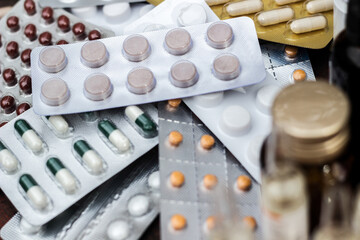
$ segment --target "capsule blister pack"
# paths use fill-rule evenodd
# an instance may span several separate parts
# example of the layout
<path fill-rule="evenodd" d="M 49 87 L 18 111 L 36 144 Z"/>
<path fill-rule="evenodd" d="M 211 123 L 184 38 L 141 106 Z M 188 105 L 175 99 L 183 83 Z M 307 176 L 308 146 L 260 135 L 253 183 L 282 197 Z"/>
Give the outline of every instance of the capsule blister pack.
<path fill-rule="evenodd" d="M 267 74 L 266 80 L 259 84 L 253 86 L 245 87 L 242 92 L 236 91 L 219 92 L 210 94 L 202 95 L 184 99 L 184 101 L 188 106 L 225 145 L 257 181 L 261 181 L 259 161 L 260 148 L 264 139 L 271 130 L 272 124 L 271 111 L 272 101 L 280 90 L 284 87 L 294 83 L 299 83 L 303 81 L 313 81 L 315 78 L 311 65 L 305 50 L 292 47 L 285 47 L 279 44 L 263 44 L 261 47 L 266 68 Z"/>
<path fill-rule="evenodd" d="M 188 0 L 184 1 L 172 0 L 166 0 L 153 9 L 145 15 L 134 22 L 130 24 L 125 28 L 124 32 L 128 34 L 133 33 L 144 32 L 170 28 L 177 27 L 182 27 L 189 26 L 197 24 L 203 24 L 207 22 L 212 22 L 220 20 L 215 14 L 203 0 Z"/>
<path fill-rule="evenodd" d="M 157 111 L 152 105 L 145 105 L 140 107 L 130 106 L 123 109 L 114 109 L 109 111 L 91 112 L 76 115 L 42 117 L 29 110 L 0 129 L 0 140 L 2 144 L 0 148 L 0 185 L 2 189 L 18 210 L 30 223 L 38 225 L 44 224 L 66 209 L 93 189 L 130 164 L 157 144 Z"/>
<path fill-rule="evenodd" d="M 113 3 L 124 2 L 140 2 L 143 0 L 39 0 L 40 5 L 44 7 L 48 6 L 56 8 L 65 8 L 82 7 L 86 7 L 104 5 Z"/>
<path fill-rule="evenodd" d="M 101 27 L 86 22 L 61 9 L 55 10 L 51 8 L 41 8 L 38 4 L 36 0 L 21 0 L 14 6 L 8 14 L 1 19 L 0 24 L 0 74 L 0 127 L 7 122 L 23 112 L 29 109 L 32 104 L 31 96 L 32 92 L 30 70 L 30 54 L 33 48 L 43 45 L 47 45 L 71 43 L 82 40 L 97 39 L 104 37 L 114 36 L 114 33 Z"/>
<path fill-rule="evenodd" d="M 232 193 L 235 197 L 236 206 L 238 207 L 240 216 L 245 217 L 245 213 L 255 223 L 252 227 L 256 235 L 260 240 L 261 234 L 261 217 L 259 204 L 260 192 L 260 186 L 239 163 L 198 119 L 192 115 L 191 111 L 183 104 L 176 107 L 170 103 L 163 103 L 158 103 L 159 115 L 159 149 L 161 189 L 161 199 L 160 203 L 162 239 L 208 239 L 209 235 L 216 224 L 216 203 L 218 196 L 218 189 L 223 188 Z"/>
<path fill-rule="evenodd" d="M 89 235 L 89 226 L 93 227 L 92 232 L 96 231 L 100 228 L 103 229 L 105 234 L 95 239 L 138 239 L 153 220 L 158 213 L 159 193 L 159 182 L 157 149 L 154 148 L 135 162 L 82 199 L 67 210 L 43 226 L 34 226 L 30 224 L 17 213 L 1 230 L 1 237 L 5 240 L 32 240 L 75 239 L 91 239 L 91 235 Z M 144 215 L 140 217 L 133 217 L 129 214 L 130 210 L 129 205 L 124 199 L 129 199 L 140 194 L 150 197 L 151 201 L 148 212 Z M 110 224 L 120 217 L 119 213 L 120 209 L 124 210 L 120 213 L 129 216 L 120 220 L 125 220 L 121 228 L 117 228 L 118 231 L 114 231 Z M 142 204 L 140 207 L 138 202 L 132 205 L 132 210 L 137 209 L 144 209 Z M 109 236 L 106 232 L 110 232 Z"/>
<path fill-rule="evenodd" d="M 48 115 L 90 111 L 175 98 L 185 97 L 222 90 L 226 90 L 260 82 L 265 78 L 265 70 L 253 23 L 249 18 L 238 18 L 224 21 L 168 30 L 164 30 L 98 40 L 86 43 L 78 43 L 53 47 L 35 48 L 32 55 L 32 61 L 37 63 L 32 65 L 34 111 L 41 115 Z M 54 61 L 46 61 L 49 57 Z"/>

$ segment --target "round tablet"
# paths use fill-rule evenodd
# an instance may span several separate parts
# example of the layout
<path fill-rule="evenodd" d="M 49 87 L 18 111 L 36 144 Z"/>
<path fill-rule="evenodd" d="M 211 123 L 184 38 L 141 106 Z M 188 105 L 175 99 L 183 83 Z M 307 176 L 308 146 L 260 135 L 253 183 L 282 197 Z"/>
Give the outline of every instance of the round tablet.
<path fill-rule="evenodd" d="M 58 106 L 63 104 L 69 99 L 70 95 L 70 93 L 67 84 L 62 79 L 58 78 L 52 78 L 47 80 L 42 84 L 41 91 L 41 100 L 46 104 L 52 106 Z"/>
<path fill-rule="evenodd" d="M 130 227 L 128 223 L 122 220 L 116 220 L 109 224 L 109 225 L 106 232 L 109 240 L 123 240 L 127 238 L 130 234 Z"/>
<path fill-rule="evenodd" d="M 292 59 L 296 57 L 298 53 L 298 48 L 294 46 L 286 46 L 284 50 L 286 57 L 291 58 L 292 58 Z"/>
<path fill-rule="evenodd" d="M 196 67 L 192 62 L 185 60 L 181 60 L 172 65 L 170 72 L 170 80 L 173 85 L 177 87 L 184 88 L 189 87 L 193 85 L 198 82 L 199 76 Z"/>
<path fill-rule="evenodd" d="M 247 154 L 248 158 L 255 166 L 259 166 L 260 162 L 260 154 L 261 148 L 266 137 L 267 136 L 263 135 L 261 136 L 257 136 L 253 139 L 250 142 L 247 150 Z"/>
<path fill-rule="evenodd" d="M 295 70 L 294 70 L 291 76 L 292 81 L 295 83 L 303 82 L 303 81 L 307 80 L 307 76 L 306 72 L 302 69 L 297 69 Z"/>
<path fill-rule="evenodd" d="M 216 57 L 213 63 L 213 73 L 215 77 L 221 80 L 231 80 L 237 78 L 240 74 L 240 64 L 239 60 L 235 55 L 227 53 L 220 55 Z"/>
<path fill-rule="evenodd" d="M 212 189 L 217 185 L 218 181 L 217 177 L 215 175 L 211 174 L 208 174 L 204 176 L 203 180 L 203 184 L 206 189 L 210 190 Z"/>
<path fill-rule="evenodd" d="M 141 216 L 145 214 L 149 211 L 150 205 L 150 200 L 147 196 L 143 195 L 138 195 L 131 198 L 128 203 L 128 210 L 131 215 L 137 217 Z"/>
<path fill-rule="evenodd" d="M 176 108 L 181 104 L 182 100 L 180 99 L 171 99 L 173 100 L 168 100 L 168 105 L 169 105 L 174 108 Z"/>
<path fill-rule="evenodd" d="M 152 173 L 151 173 L 149 177 L 148 178 L 148 186 L 153 189 L 157 189 L 156 190 L 160 189 L 160 178 L 159 171 L 157 171 Z"/>
<path fill-rule="evenodd" d="M 165 48 L 170 54 L 177 55 L 182 55 L 186 53 L 191 49 L 192 43 L 191 37 L 189 33 L 189 32 L 184 29 L 180 28 L 176 28 L 171 30 L 167 33 L 165 37 L 165 41 L 164 46 L 165 44 Z"/>
<path fill-rule="evenodd" d="M 217 93 L 213 93 L 201 95 L 195 96 L 193 97 L 196 104 L 202 107 L 208 108 L 217 106 L 218 105 L 222 102 L 224 93 L 222 92 L 215 92 Z"/>
<path fill-rule="evenodd" d="M 100 101 L 106 99 L 112 94 L 113 90 L 113 86 L 109 77 L 104 74 L 100 73 L 94 73 L 87 77 L 84 83 L 84 95 L 89 99 L 95 101 Z"/>
<path fill-rule="evenodd" d="M 179 188 L 184 184 L 185 178 L 185 177 L 182 172 L 178 171 L 173 171 L 170 176 L 170 182 L 173 187 Z"/>
<path fill-rule="evenodd" d="M 136 34 L 128 36 L 124 41 L 123 46 L 123 52 L 125 56 L 129 61 L 138 62 L 143 60 L 147 58 L 150 54 L 150 46 L 148 41 L 144 36 Z"/>
<path fill-rule="evenodd" d="M 227 47 L 231 45 L 233 41 L 233 31 L 230 25 L 225 22 L 220 21 L 218 22 L 213 23 L 208 27 L 207 32 L 207 43 L 212 47 L 218 49 L 222 49 Z"/>
<path fill-rule="evenodd" d="M 252 183 L 251 179 L 247 176 L 246 175 L 242 175 L 238 177 L 236 183 L 238 189 L 242 191 L 248 191 L 250 188 Z"/>
<path fill-rule="evenodd" d="M 130 71 L 127 77 L 127 87 L 129 91 L 135 94 L 145 94 L 150 92 L 155 88 L 156 84 L 156 80 L 151 70 L 147 68 L 142 67 L 138 67 Z"/>
<path fill-rule="evenodd" d="M 105 45 L 102 42 L 98 41 L 92 41 L 84 44 L 81 49 L 81 62 L 86 66 L 92 68 L 97 68 L 102 66 L 107 62 L 109 58 L 109 54 L 107 50 Z"/>
<path fill-rule="evenodd" d="M 207 15 L 206 11 L 202 5 L 198 4 L 190 4 L 185 3 L 183 7 L 179 6 L 177 7 L 178 11 L 177 21 L 178 25 L 183 26 L 191 26 L 193 25 L 206 23 L 207 19 Z"/>
<path fill-rule="evenodd" d="M 200 144 L 203 149 L 209 150 L 213 147 L 215 143 L 215 139 L 210 135 L 203 135 L 200 140 Z"/>
<path fill-rule="evenodd" d="M 56 73 L 62 70 L 66 67 L 67 63 L 67 58 L 63 49 L 57 46 L 52 46 L 50 47 L 44 48 L 40 53 L 39 60 L 39 64 L 40 68 L 46 72 L 51 73 Z"/>
<path fill-rule="evenodd" d="M 127 2 L 121 2 L 117 3 L 109 4 L 104 5 L 103 9 L 102 10 L 105 17 L 105 20 L 109 23 L 119 24 L 120 23 L 123 21 L 126 21 L 131 15 L 131 11 L 130 4 Z"/>
<path fill-rule="evenodd" d="M 170 145 L 174 146 L 178 146 L 183 140 L 183 136 L 180 132 L 176 131 L 172 131 L 172 133 L 171 131 L 168 137 L 168 140 L 170 144 Z"/>
<path fill-rule="evenodd" d="M 187 224 L 187 220 L 186 219 L 183 215 L 177 214 L 176 214 L 171 217 L 171 225 L 174 230 L 181 230 L 185 228 Z"/>
<path fill-rule="evenodd" d="M 278 93 L 280 92 L 281 88 L 277 86 L 273 85 L 263 86 L 257 93 L 256 98 L 256 104 L 259 110 L 266 114 L 271 115 L 271 110 L 273 103 L 274 100 Z"/>
<path fill-rule="evenodd" d="M 220 127 L 222 131 L 231 136 L 238 136 L 243 134 L 250 128 L 251 124 L 251 117 L 249 112 L 244 108 L 238 105 L 233 105 L 228 107 L 222 112 L 220 120 Z"/>
<path fill-rule="evenodd" d="M 252 230 L 256 230 L 255 229 L 257 225 L 257 223 L 254 217 L 250 216 L 247 216 L 243 218 L 243 221 L 247 227 L 248 227 Z"/>
<path fill-rule="evenodd" d="M 216 224 L 216 218 L 213 216 L 209 216 L 206 220 L 206 228 L 207 230 L 211 230 L 215 228 Z"/>
<path fill-rule="evenodd" d="M 97 7 L 95 6 L 91 6 L 89 7 L 85 7 L 71 8 L 71 12 L 76 16 L 82 19 L 90 18 L 97 14 Z"/>

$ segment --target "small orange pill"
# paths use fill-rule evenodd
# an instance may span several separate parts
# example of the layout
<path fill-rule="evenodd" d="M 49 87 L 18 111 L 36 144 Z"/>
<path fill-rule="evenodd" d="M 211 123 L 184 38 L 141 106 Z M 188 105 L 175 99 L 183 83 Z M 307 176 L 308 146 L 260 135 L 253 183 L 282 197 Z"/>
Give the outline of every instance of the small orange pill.
<path fill-rule="evenodd" d="M 257 228 L 257 223 L 254 217 L 250 216 L 246 216 L 243 220 L 243 221 L 247 227 L 249 227 L 251 230 L 255 230 L 256 226 Z"/>
<path fill-rule="evenodd" d="M 218 181 L 217 177 L 215 175 L 211 174 L 206 174 L 208 175 L 205 175 L 203 179 L 203 183 L 205 188 L 210 190 L 214 188 L 217 185 Z"/>
<path fill-rule="evenodd" d="M 295 58 L 297 56 L 298 52 L 298 48 L 294 46 L 286 46 L 284 52 L 285 50 L 285 55 L 290 58 Z"/>
<path fill-rule="evenodd" d="M 298 69 L 294 71 L 292 77 L 295 83 L 297 82 L 301 82 L 306 80 L 307 76 L 306 72 L 305 71 L 301 69 Z"/>
<path fill-rule="evenodd" d="M 206 220 L 206 228 L 209 230 L 211 230 L 215 228 L 216 224 L 216 218 L 213 216 L 209 216 Z"/>
<path fill-rule="evenodd" d="M 178 188 L 182 186 L 184 184 L 185 178 L 182 172 L 178 171 L 175 171 L 171 173 L 170 178 L 170 182 L 173 187 L 177 187 Z"/>
<path fill-rule="evenodd" d="M 245 191 L 249 190 L 252 183 L 251 179 L 247 176 L 246 175 L 242 175 L 237 178 L 237 186 L 239 190 Z"/>
<path fill-rule="evenodd" d="M 207 150 L 211 149 L 213 147 L 215 143 L 215 139 L 210 135 L 203 135 L 200 140 L 200 143 L 202 147 L 203 148 Z"/>
<path fill-rule="evenodd" d="M 186 219 L 183 215 L 179 214 L 176 214 L 171 217 L 171 226 L 172 226 L 174 230 L 181 230 L 185 228 L 187 224 L 187 220 Z"/>
<path fill-rule="evenodd" d="M 171 131 L 168 137 L 169 141 L 169 143 L 173 146 L 177 146 L 182 142 L 183 138 L 183 136 L 180 132 L 176 131 L 172 131 L 172 133 Z"/>
<path fill-rule="evenodd" d="M 172 107 L 176 108 L 181 104 L 182 100 L 180 99 L 171 99 L 173 100 L 168 100 L 168 104 Z"/>

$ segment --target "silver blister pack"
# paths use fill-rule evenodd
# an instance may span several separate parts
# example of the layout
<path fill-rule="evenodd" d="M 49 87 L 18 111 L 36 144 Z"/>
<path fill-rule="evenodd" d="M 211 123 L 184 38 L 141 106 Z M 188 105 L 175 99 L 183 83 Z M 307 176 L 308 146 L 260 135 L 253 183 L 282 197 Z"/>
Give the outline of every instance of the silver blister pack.
<path fill-rule="evenodd" d="M 81 53 L 83 48 L 85 53 L 88 46 L 81 43 L 58 46 L 61 48 L 35 48 L 32 54 L 32 61 L 40 64 L 33 64 L 32 69 L 34 111 L 40 115 L 49 114 L 49 115 L 89 111 L 163 100 L 190 96 L 222 90 L 226 90 L 260 82 L 265 79 L 265 70 L 253 23 L 250 18 L 242 17 L 234 19 L 176 29 L 185 34 L 184 30 L 188 30 L 189 44 L 193 46 L 186 54 L 179 56 L 170 54 L 164 47 L 164 40 L 167 33 L 174 30 L 163 30 L 143 33 L 139 35 L 122 36 L 98 40 L 96 45 L 104 51 L 103 65 L 97 68 L 91 68 L 84 65 L 86 55 Z M 38 61 L 54 50 L 63 56 L 67 55 L 67 64 L 62 64 L 63 70 L 56 73 L 47 73 Z M 214 39 L 222 38 L 223 34 L 215 29 L 226 28 L 229 46 L 223 49 L 216 49 L 209 45 L 210 40 L 206 40 L 207 35 Z M 52 101 L 51 89 L 56 81 L 61 87 L 61 91 L 68 92 L 57 102 Z M 97 82 L 106 82 L 105 95 L 97 94 L 93 96 L 89 93 L 98 92 L 91 89 L 90 81 Z M 135 57 L 147 57 L 144 61 L 137 62 L 127 61 L 130 56 Z M 144 46 L 144 51 L 131 50 L 136 46 Z M 134 45 L 133 41 L 142 42 L 138 45 Z M 224 77 L 229 80 L 218 80 Z M 210 33 L 206 34 L 209 26 Z M 229 60 L 228 64 L 221 64 Z M 170 36 L 168 39 L 177 39 Z M 127 52 L 122 48 L 126 46 Z M 230 81 L 227 77 L 233 78 Z M 74 82 L 73 79 L 80 79 Z M 104 54 L 106 49 L 108 54 Z M 57 95 L 57 91 L 52 92 Z"/>
<path fill-rule="evenodd" d="M 43 8 L 38 5 L 37 0 L 31 1 L 34 8 L 28 8 L 32 15 L 28 14 L 24 7 L 24 3 L 30 1 L 21 0 L 13 7 L 9 13 L 0 20 L 0 57 L 1 55 L 0 66 L 1 73 L 0 80 L 0 100 L 5 96 L 12 97 L 6 101 L 9 102 L 1 104 L 7 109 L 0 107 L 0 123 L 7 122 L 15 117 L 24 110 L 24 106 L 27 110 L 32 104 L 32 94 L 30 72 L 30 55 L 29 50 L 41 45 L 39 41 L 40 37 L 44 39 L 43 44 L 55 44 L 61 40 L 71 43 L 79 41 L 74 35 L 71 28 L 78 22 L 84 23 L 85 31 L 83 40 L 87 40 L 89 32 L 93 30 L 97 30 L 103 38 L 114 36 L 113 32 L 97 25 L 86 22 L 61 9 L 48 9 L 46 17 L 48 24 L 42 17 Z M 62 32 L 58 26 L 57 21 L 61 15 L 67 16 L 69 27 L 66 32 Z M 11 49 L 11 54 L 14 58 L 10 58 L 6 50 L 9 43 L 13 45 Z M 10 29 L 7 23 L 8 19 L 11 27 Z M 16 46 L 10 42 L 16 42 Z M 31 39 L 26 36 L 25 32 Z M 7 80 L 4 80 L 4 75 Z"/>
<path fill-rule="evenodd" d="M 260 169 L 259 162 L 260 150 L 262 143 L 266 136 L 270 133 L 272 125 L 271 110 L 272 102 L 276 95 L 282 88 L 294 83 L 292 76 L 293 72 L 298 69 L 302 70 L 306 75 L 308 81 L 314 81 L 315 77 L 311 65 L 306 52 L 304 49 L 300 49 L 296 58 L 286 60 L 284 56 L 284 46 L 279 44 L 262 44 L 262 51 L 267 73 L 266 80 L 256 85 L 245 87 L 242 92 L 234 91 L 221 92 L 184 99 L 185 103 L 223 143 L 241 163 L 257 181 L 261 181 Z"/>
<path fill-rule="evenodd" d="M 261 239 L 261 234 L 260 195 L 260 186 L 249 174 L 239 162 L 228 152 L 224 146 L 205 126 L 200 120 L 196 118 L 186 106 L 182 104 L 175 108 L 166 103 L 158 103 L 159 115 L 159 151 L 160 167 L 161 193 L 160 207 L 161 213 L 161 235 L 163 239 L 209 239 L 212 229 L 208 222 L 212 218 L 217 216 L 217 201 L 224 196 L 219 195 L 219 189 L 225 189 L 226 193 L 231 193 L 234 197 L 234 204 L 240 217 L 250 216 L 255 219 L 256 226 L 254 230 L 257 239 Z M 250 184 L 245 187 L 238 185 L 238 177 L 247 179 Z M 212 139 L 212 145 L 207 145 L 205 139 Z"/>
<path fill-rule="evenodd" d="M 81 7 L 85 7 L 103 5 L 120 2 L 141 2 L 144 0 L 39 0 L 40 5 L 44 7 L 48 6 L 56 8 L 64 8 Z"/>
<path fill-rule="evenodd" d="M 102 183 L 123 169 L 152 148 L 158 143 L 157 134 L 157 110 L 151 105 L 144 105 L 140 107 L 132 106 L 122 109 L 115 109 L 106 111 L 60 116 L 42 117 L 35 114 L 32 109 L 19 116 L 0 129 L 0 184 L 1 188 L 24 218 L 34 225 L 42 225 L 55 217 Z"/>
<path fill-rule="evenodd" d="M 105 232 L 108 226 L 108 223 L 117 218 L 126 219 L 130 226 L 132 218 L 126 218 L 126 212 L 119 215 L 119 211 L 111 208 L 123 203 L 126 207 L 126 203 L 121 202 L 125 195 L 130 197 L 140 193 L 150 193 L 152 202 L 151 209 L 145 216 L 135 218 L 136 224 L 129 236 L 139 238 L 158 213 L 159 185 L 155 185 L 148 186 L 149 182 L 154 181 L 151 176 L 158 172 L 158 165 L 157 150 L 153 149 L 115 176 L 58 216 L 43 226 L 32 226 L 23 219 L 18 212 L 1 230 L 1 237 L 5 240 L 15 239 L 22 240 L 38 240 L 83 239 L 90 239 L 89 230 L 90 225 L 94 228 L 91 232 L 97 231 L 100 227 Z M 110 239 L 105 235 L 101 235 L 98 239 Z M 159 177 L 155 181 L 159 184 Z M 150 189 L 148 192 L 144 189 Z"/>

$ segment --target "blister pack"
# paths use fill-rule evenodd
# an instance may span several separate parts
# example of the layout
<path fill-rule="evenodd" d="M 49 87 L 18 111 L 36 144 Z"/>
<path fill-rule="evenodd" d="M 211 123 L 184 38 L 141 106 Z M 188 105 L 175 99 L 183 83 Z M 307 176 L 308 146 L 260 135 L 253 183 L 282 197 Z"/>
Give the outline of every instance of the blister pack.
<path fill-rule="evenodd" d="M 278 44 L 263 44 L 261 46 L 267 74 L 266 80 L 259 84 L 253 86 L 245 87 L 243 92 L 234 91 L 220 92 L 183 99 L 188 106 L 224 144 L 229 150 L 233 154 L 259 183 L 261 179 L 259 160 L 260 149 L 263 141 L 270 131 L 272 127 L 271 108 L 273 99 L 282 88 L 291 84 L 309 80 L 315 80 L 310 61 L 305 50 Z"/>
<path fill-rule="evenodd" d="M 124 2 L 140 2 L 144 0 L 39 0 L 40 5 L 44 7 L 49 6 L 55 8 L 63 8 L 82 7 L 86 7 L 104 5 L 113 3 Z"/>
<path fill-rule="evenodd" d="M 88 234 L 90 225 L 96 230 L 101 227 L 107 229 L 110 234 L 103 235 L 96 239 L 122 239 L 121 236 L 125 236 L 126 240 L 140 237 L 144 231 L 158 213 L 158 199 L 159 185 L 158 162 L 158 151 L 154 148 L 122 171 L 61 214 L 48 223 L 42 226 L 31 226 L 18 212 L 1 230 L 1 237 L 5 240 L 30 240 L 79 239 L 90 239 Z M 138 206 L 138 202 L 132 203 L 132 208 L 129 207 L 131 203 L 124 202 L 124 198 L 137 197 L 139 193 L 150 197 L 151 201 L 148 212 L 144 215 L 140 217 L 133 217 L 129 213 L 139 209 L 143 209 L 143 206 Z M 125 210 L 121 214 L 130 216 L 121 220 L 125 221 L 123 226 L 130 226 L 130 228 L 121 228 L 127 231 L 128 235 L 126 236 L 120 232 L 115 232 L 108 223 L 119 218 L 119 209 Z M 118 207 L 119 204 L 123 206 L 113 212 L 109 213 L 111 206 Z"/>
<path fill-rule="evenodd" d="M 191 112 L 183 103 L 179 105 L 170 100 L 168 104 L 163 102 L 158 104 L 159 118 L 159 152 L 160 166 L 161 196 L 160 206 L 161 212 L 161 223 L 162 239 L 207 239 L 214 228 L 221 220 L 216 218 L 216 200 L 222 196 L 217 194 L 217 189 L 222 188 L 227 192 L 231 192 L 235 197 L 236 206 L 239 214 L 260 240 L 261 234 L 261 216 L 259 203 L 260 197 L 260 186 L 248 173 L 244 168 L 225 148 L 222 144 Z"/>
<path fill-rule="evenodd" d="M 157 134 L 157 110 L 151 105 L 145 105 L 140 107 L 134 106 L 129 106 L 124 109 L 114 109 L 109 111 L 93 112 L 63 116 L 58 115 L 45 117 L 38 116 L 31 109 L 13 120 L 0 129 L 0 184 L 1 188 L 24 218 L 34 225 L 42 225 L 58 215 L 85 195 L 134 161 L 153 147 L 158 143 Z"/>
<path fill-rule="evenodd" d="M 166 0 L 153 9 L 145 15 L 134 22 L 128 25 L 125 29 L 125 33 L 129 34 L 134 33 L 152 31 L 160 29 L 164 29 L 176 27 L 180 27 L 189 26 L 197 24 L 203 24 L 207 22 L 212 22 L 220 20 L 215 14 L 203 0 L 188 0 L 184 1 L 170 0 Z"/>
<path fill-rule="evenodd" d="M 21 0 L 16 4 L 6 16 L 1 19 L 0 24 L 0 74 L 0 127 L 7 122 L 23 112 L 29 109 L 32 104 L 32 91 L 30 71 L 30 55 L 33 48 L 43 45 L 64 44 L 83 40 L 96 39 L 114 36 L 114 33 L 104 28 L 84 21 L 61 9 L 55 10 L 49 7 L 41 8 L 38 4 L 36 0 Z"/>
<path fill-rule="evenodd" d="M 104 39 L 90 42 L 39 48 L 34 49 L 32 55 L 32 61 L 39 64 L 33 64 L 31 73 L 33 80 L 32 84 L 34 91 L 33 95 L 34 109 L 37 114 L 43 115 L 64 114 L 97 110 L 184 97 L 230 89 L 253 84 L 260 82 L 265 78 L 265 71 L 260 49 L 252 21 L 246 17 L 187 27 L 156 31 Z"/>

